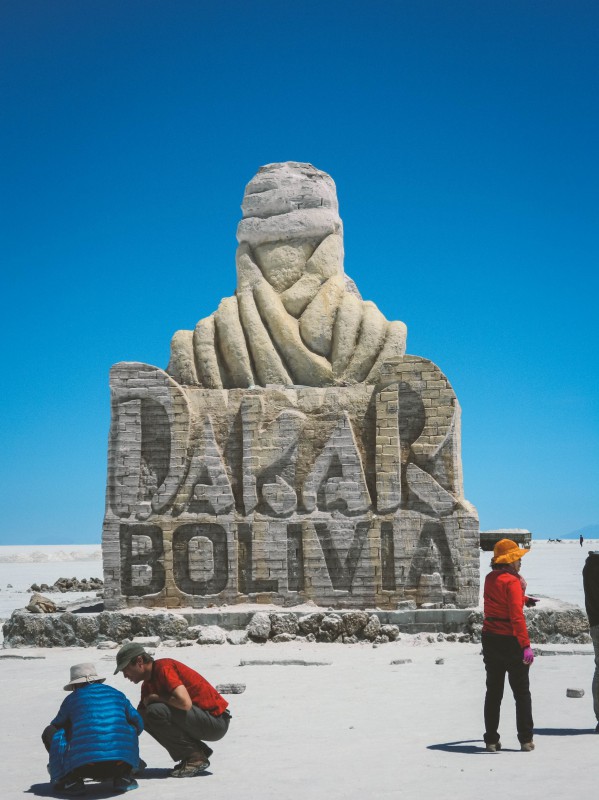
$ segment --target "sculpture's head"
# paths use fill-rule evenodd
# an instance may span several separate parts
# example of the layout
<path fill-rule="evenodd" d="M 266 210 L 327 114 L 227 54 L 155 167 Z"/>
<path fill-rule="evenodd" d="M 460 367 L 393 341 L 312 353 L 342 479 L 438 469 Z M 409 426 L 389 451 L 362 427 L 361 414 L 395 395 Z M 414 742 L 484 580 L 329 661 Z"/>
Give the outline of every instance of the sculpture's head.
<path fill-rule="evenodd" d="M 330 176 L 309 164 L 296 162 L 283 162 L 262 166 L 246 187 L 242 204 L 243 217 L 238 226 L 237 237 L 239 243 L 249 245 L 254 257 L 264 276 L 278 292 L 283 292 L 297 281 L 305 271 L 307 262 L 321 242 L 332 233 L 339 237 L 339 274 L 343 273 L 342 223 L 339 215 L 335 183 Z"/>

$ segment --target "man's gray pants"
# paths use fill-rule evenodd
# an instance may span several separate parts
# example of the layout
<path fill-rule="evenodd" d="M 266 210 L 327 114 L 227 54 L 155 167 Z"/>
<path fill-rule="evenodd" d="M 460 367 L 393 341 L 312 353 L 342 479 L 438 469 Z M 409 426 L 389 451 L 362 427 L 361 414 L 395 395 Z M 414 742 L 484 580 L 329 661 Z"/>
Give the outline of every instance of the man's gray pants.
<path fill-rule="evenodd" d="M 599 721 L 599 625 L 589 627 L 594 648 L 595 664 L 595 668 L 592 683 L 593 709 L 598 723 Z"/>
<path fill-rule="evenodd" d="M 153 703 L 140 711 L 144 722 L 145 730 L 165 748 L 174 761 L 184 760 L 199 752 L 208 757 L 214 752 L 203 742 L 220 740 L 227 733 L 231 717 L 228 711 L 216 717 L 196 706 L 187 711 L 175 708 L 163 703 Z"/>

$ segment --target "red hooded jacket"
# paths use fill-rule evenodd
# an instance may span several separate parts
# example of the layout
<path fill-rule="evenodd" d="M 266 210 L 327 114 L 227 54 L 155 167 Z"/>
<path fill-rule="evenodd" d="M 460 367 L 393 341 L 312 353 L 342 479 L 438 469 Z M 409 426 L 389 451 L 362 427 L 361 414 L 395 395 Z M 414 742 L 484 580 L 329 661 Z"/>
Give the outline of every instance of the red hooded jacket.
<path fill-rule="evenodd" d="M 484 615 L 483 632 L 516 637 L 521 648 L 531 646 L 523 611 L 523 607 L 526 599 L 520 580 L 517 576 L 506 571 L 494 569 L 485 578 L 484 593 Z"/>

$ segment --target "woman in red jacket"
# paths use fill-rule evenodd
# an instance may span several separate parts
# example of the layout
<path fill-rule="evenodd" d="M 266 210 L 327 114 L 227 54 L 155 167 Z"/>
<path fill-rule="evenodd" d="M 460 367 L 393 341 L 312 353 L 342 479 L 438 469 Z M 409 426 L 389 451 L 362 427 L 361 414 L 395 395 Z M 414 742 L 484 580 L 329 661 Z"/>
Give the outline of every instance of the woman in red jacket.
<path fill-rule="evenodd" d="M 484 739 L 487 752 L 498 752 L 501 748 L 498 726 L 506 672 L 515 699 L 517 732 L 522 751 L 534 750 L 531 699 L 529 687 L 529 669 L 534 659 L 523 611 L 523 605 L 534 606 L 538 600 L 525 596 L 526 583 L 520 575 L 521 559 L 529 550 L 522 549 L 512 540 L 502 539 L 494 546 L 494 556 L 491 562 L 492 571 L 486 577 L 484 588 L 484 620 L 482 634 L 482 647 L 486 673 L 486 692 L 484 709 L 485 729 Z"/>

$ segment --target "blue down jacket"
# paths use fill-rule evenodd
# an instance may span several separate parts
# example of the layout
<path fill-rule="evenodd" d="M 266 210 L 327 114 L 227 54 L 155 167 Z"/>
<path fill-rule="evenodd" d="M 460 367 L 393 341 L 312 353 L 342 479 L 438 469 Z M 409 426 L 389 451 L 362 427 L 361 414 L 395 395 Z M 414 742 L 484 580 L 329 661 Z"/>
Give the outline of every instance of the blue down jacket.
<path fill-rule="evenodd" d="M 76 768 L 87 764 L 117 760 L 124 761 L 136 769 L 139 762 L 138 736 L 143 730 L 142 718 L 122 692 L 102 683 L 90 683 L 76 689 L 65 699 L 51 724 L 60 729 L 54 736 L 51 743 L 49 769 L 52 782 L 56 782 Z"/>

